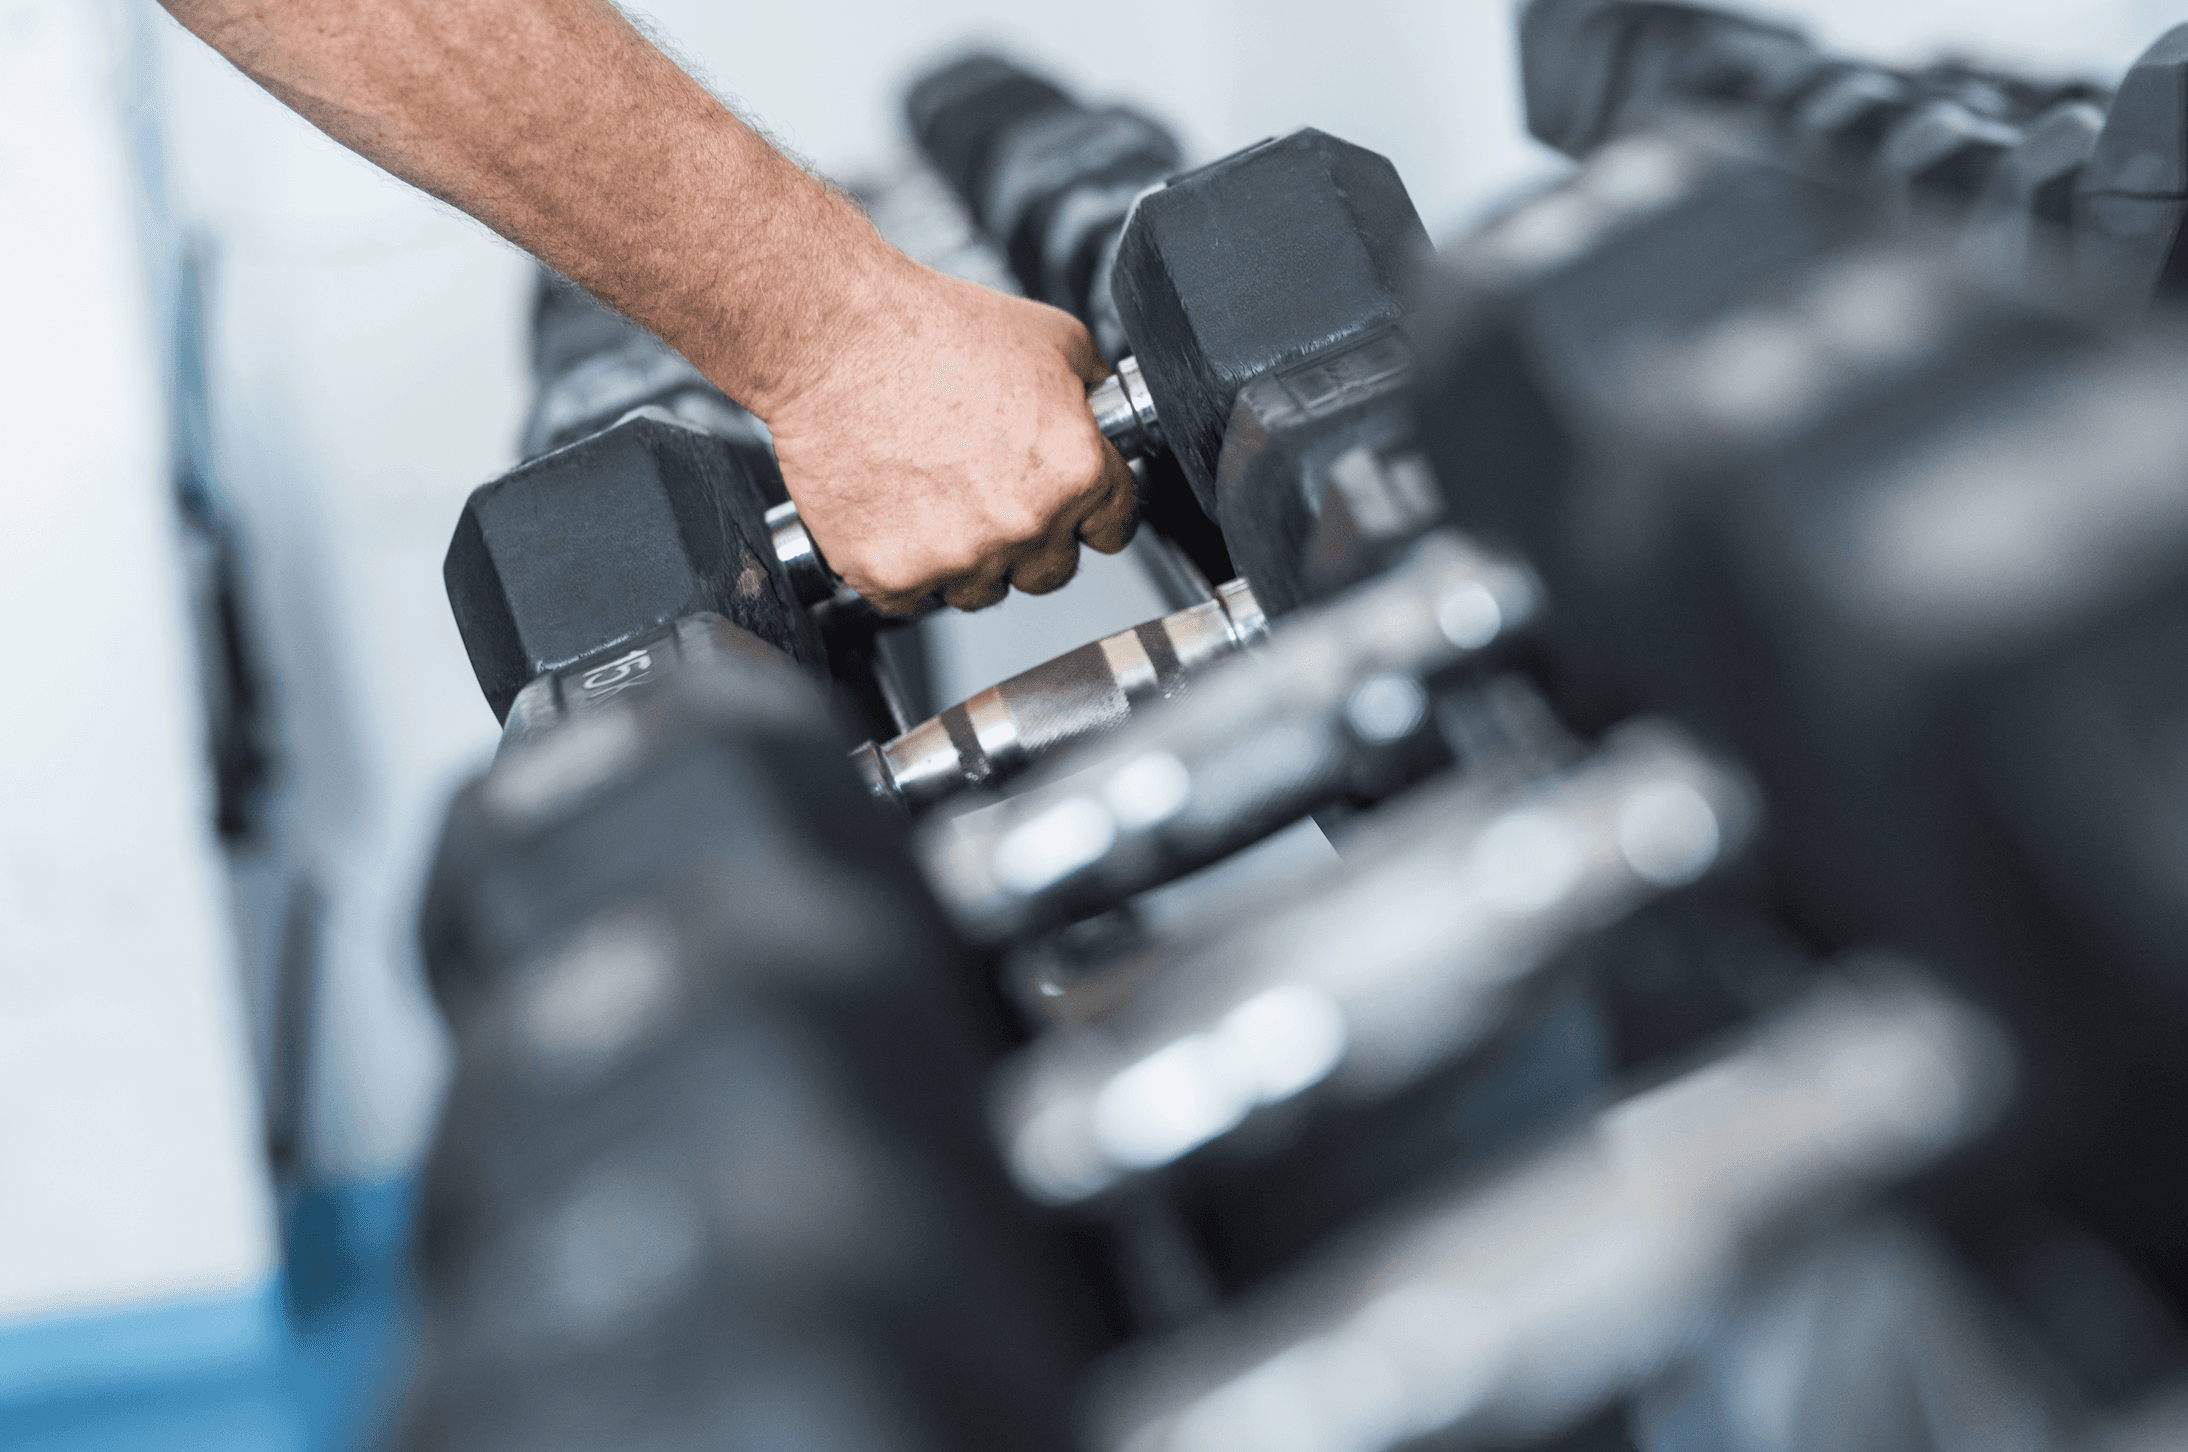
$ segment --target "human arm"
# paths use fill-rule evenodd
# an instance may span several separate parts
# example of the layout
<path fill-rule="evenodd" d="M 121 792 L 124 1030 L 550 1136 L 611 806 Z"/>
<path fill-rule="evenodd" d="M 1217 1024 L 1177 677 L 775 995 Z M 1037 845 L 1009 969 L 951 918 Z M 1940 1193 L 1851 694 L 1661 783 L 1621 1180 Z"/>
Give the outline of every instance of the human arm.
<path fill-rule="evenodd" d="M 852 204 L 788 160 L 602 0 L 162 0 L 169 12 L 256 81 L 343 144 L 476 218 L 662 338 L 771 426 L 786 483 L 814 539 L 840 576 L 885 609 L 905 610 L 936 588 L 960 608 L 994 603 L 1012 584 L 1036 594 L 1071 577 L 1080 539 L 1100 550 L 1123 547 L 1135 507 L 1130 471 L 1094 429 L 1083 392 L 1106 372 L 1082 326 L 1060 311 L 939 275 L 888 246 Z"/>

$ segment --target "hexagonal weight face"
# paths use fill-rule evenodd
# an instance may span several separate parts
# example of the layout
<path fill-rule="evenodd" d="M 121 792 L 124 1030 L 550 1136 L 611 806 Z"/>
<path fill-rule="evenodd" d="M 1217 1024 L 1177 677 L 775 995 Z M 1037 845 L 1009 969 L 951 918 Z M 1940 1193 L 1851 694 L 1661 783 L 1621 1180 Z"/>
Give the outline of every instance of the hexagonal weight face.
<path fill-rule="evenodd" d="M 2049 276 L 2065 266 L 2074 191 L 2104 125 L 2104 112 L 2085 102 L 2066 102 L 2046 111 L 2019 145 L 1998 160 L 1964 226 L 1970 252 L 2002 276 L 2013 278 Z"/>
<path fill-rule="evenodd" d="M 1995 166 L 2022 141 L 2022 133 L 2010 125 L 1978 116 L 1955 101 L 1937 101 L 1922 106 L 1891 131 L 1884 143 L 1878 163 L 1904 210 L 1921 209 L 1956 215 L 1965 211 L 1983 191 Z"/>
<path fill-rule="evenodd" d="M 2093 153 L 2078 182 L 2074 204 L 2075 272 L 2097 295 L 2125 306 L 2179 290 L 2188 279 L 2188 257 L 2182 253 L 2183 224 L 2188 221 L 2188 24 L 2164 34 L 2135 64 L 2122 82 Z"/>
<path fill-rule="evenodd" d="M 1046 111 L 1070 107 L 1069 97 L 1053 84 L 991 55 L 975 54 L 932 74 L 915 85 L 906 99 L 906 117 L 914 139 L 959 196 L 971 203 L 985 193 L 987 175 L 997 143 L 1014 124 Z"/>
<path fill-rule="evenodd" d="M 1914 110 L 1920 98 L 1911 86 L 1890 72 L 1864 67 L 1849 71 L 1819 87 L 1799 105 L 1791 125 L 1796 139 L 1820 155 L 1842 162 L 1859 163 L 1874 157 L 1887 135 Z"/>
<path fill-rule="evenodd" d="M 1669 105 L 1714 104 L 1769 108 L 1786 103 L 1826 64 L 1800 31 L 1703 6 L 1647 0 L 1533 0 L 1520 20 L 1520 48 L 1527 123 L 1532 135 L 1569 155 L 1581 157 L 1644 116 Z"/>
<path fill-rule="evenodd" d="M 808 667 L 822 667 L 826 653 L 813 621 L 798 604 L 765 525 L 765 478 L 775 466 L 764 449 L 640 415 L 520 467 L 475 491 L 466 505 L 443 567 L 451 605 L 482 689 L 500 719 L 526 682 L 695 613 L 712 610 Z"/>
<path fill-rule="evenodd" d="M 1345 345 L 1402 315 L 1405 280 L 1431 252 L 1428 237 L 1394 169 L 1384 157 L 1307 128 L 1184 175 L 1140 199 L 1127 223 L 1111 278 L 1120 315 L 1162 419 L 1164 435 L 1206 511 L 1216 514 L 1215 472 L 1226 426 L 1239 388 L 1255 378 Z"/>

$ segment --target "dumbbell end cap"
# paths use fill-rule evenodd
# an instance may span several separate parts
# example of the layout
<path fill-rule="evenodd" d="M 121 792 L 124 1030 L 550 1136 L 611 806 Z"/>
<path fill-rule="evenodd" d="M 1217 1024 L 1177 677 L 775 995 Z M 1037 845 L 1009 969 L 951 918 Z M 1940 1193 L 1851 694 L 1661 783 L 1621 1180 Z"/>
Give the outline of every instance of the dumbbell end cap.
<path fill-rule="evenodd" d="M 893 776 L 876 743 L 867 740 L 850 753 L 850 763 L 861 784 L 875 801 L 899 816 L 909 816 L 907 805 L 897 787 Z"/>
<path fill-rule="evenodd" d="M 1099 430 L 1128 460 L 1147 456 L 1160 450 L 1162 439 L 1156 408 L 1136 358 L 1127 356 L 1118 360 L 1114 373 L 1089 391 L 1088 401 Z"/>
<path fill-rule="evenodd" d="M 800 604 L 809 608 L 833 599 L 837 593 L 838 581 L 823 559 L 805 527 L 793 500 L 770 507 L 765 516 L 776 555 L 787 572 Z"/>

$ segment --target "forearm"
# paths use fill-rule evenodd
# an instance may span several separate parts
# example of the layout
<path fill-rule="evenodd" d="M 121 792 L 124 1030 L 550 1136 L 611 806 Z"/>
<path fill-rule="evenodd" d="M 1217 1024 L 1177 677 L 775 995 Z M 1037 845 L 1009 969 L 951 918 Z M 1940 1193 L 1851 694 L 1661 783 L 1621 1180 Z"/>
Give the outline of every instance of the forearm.
<path fill-rule="evenodd" d="M 850 205 L 789 161 L 659 51 L 604 0 L 162 0 L 178 20 L 338 141 L 475 217 L 677 346 L 730 393 L 766 417 L 772 406 L 826 373 L 837 314 L 887 287 L 886 275 L 899 261 Z"/>

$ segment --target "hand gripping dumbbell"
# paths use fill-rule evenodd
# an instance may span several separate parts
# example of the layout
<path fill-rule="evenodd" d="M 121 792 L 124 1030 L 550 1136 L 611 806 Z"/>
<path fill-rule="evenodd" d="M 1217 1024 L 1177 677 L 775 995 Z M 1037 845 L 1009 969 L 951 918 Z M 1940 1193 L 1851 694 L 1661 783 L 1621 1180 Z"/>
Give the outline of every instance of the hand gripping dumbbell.
<path fill-rule="evenodd" d="M 1240 1452 L 1281 1440 L 1299 1452 L 1377 1452 L 1434 1439 L 1439 1445 L 1537 1446 L 1676 1366 L 1739 1289 L 1987 1129 L 2004 1101 L 2011 1059 L 1986 1017 L 1918 978 L 1856 964 L 1703 1065 L 1615 1102 L 1564 1135 L 1493 1173 L 1460 1178 L 1335 1242 L 1310 1265 L 1188 1330 L 1122 1358 L 1092 1397 L 1093 1446 L 1103 1452 Z"/>
<path fill-rule="evenodd" d="M 1344 347 L 1386 330 L 1396 315 L 1398 273 L 1425 245 L 1425 236 L 1386 162 L 1314 132 L 1249 149 L 1142 200 L 1123 248 L 1144 304 L 1136 313 L 1148 338 L 1172 342 L 1143 359 L 1121 361 L 1114 377 L 1096 388 L 1090 401 L 1105 430 L 1127 453 L 1140 454 L 1160 442 L 1177 449 L 1179 433 L 1160 403 L 1171 384 L 1172 412 L 1191 423 L 1189 456 L 1212 468 L 1231 394 L 1239 383 L 1282 368 L 1304 380 L 1316 359 L 1333 358 L 1321 376 L 1344 378 L 1345 359 L 1373 349 Z M 503 644 L 538 635 L 542 647 L 495 666 L 511 693 L 525 679 L 614 645 L 621 635 L 667 623 L 659 609 L 619 622 L 605 638 L 547 641 L 548 625 L 568 625 L 560 580 L 541 630 L 504 629 Z M 1233 268 L 1200 238 L 1212 217 L 1224 221 L 1226 238 L 1286 238 L 1294 245 L 1282 255 L 1301 275 L 1291 287 L 1261 275 L 1252 298 L 1240 297 Z M 778 505 L 770 529 L 796 594 L 817 603 L 832 587 L 824 566 L 787 511 Z M 510 614 L 497 570 L 474 567 L 467 575 L 489 598 L 486 613 Z M 965 779 L 978 782 L 1001 763 L 965 758 Z M 1086 698 L 1097 717 L 1113 714 L 1113 689 Z M 543 527 L 540 511 L 527 510 L 518 536 Z M 536 539 L 511 537 L 512 547 L 539 554 Z M 1231 634 L 1249 639 L 1255 630 L 1248 614 Z M 1292 562 L 1270 553 L 1281 582 Z M 1313 248 L 1295 245 L 1301 234 L 1322 238 Z M 701 573 L 679 560 L 678 574 Z M 1058 740 L 1076 732 L 1041 732 Z"/>
<path fill-rule="evenodd" d="M 758 507 L 776 478 L 763 445 L 695 430 L 654 407 L 649 407 L 481 486 L 467 503 L 444 570 L 457 621 L 488 699 L 516 735 L 531 735 L 577 706 L 640 689 L 662 653 L 658 641 L 704 638 L 701 617 L 719 618 L 753 632 L 817 672 L 828 656 L 811 608 L 837 601 L 837 587 L 790 506 Z M 1210 666 L 1261 639 L 1266 625 L 1246 581 L 1231 581 L 1206 602 L 1078 649 L 853 755 L 875 796 L 902 810 L 920 810 L 956 792 L 997 783 L 1074 740 L 1114 728 L 1149 702 L 1176 697 Z M 1136 413 L 1132 422 L 1109 421 L 1122 436 L 1147 426 Z"/>
<path fill-rule="evenodd" d="M 1100 255 L 1092 273 L 1020 272 L 1028 291 L 1068 307 L 1100 333 L 1111 313 L 1132 350 L 1175 460 L 1237 571 L 1253 581 L 1264 610 L 1279 616 L 1317 594 L 1310 563 L 1329 462 L 1351 449 L 1381 441 L 1397 421 L 1410 359 L 1398 329 L 1403 279 L 1428 251 L 1425 234 L 1397 176 L 1383 159 L 1312 131 L 1260 145 L 1169 180 L 1176 150 L 1130 113 L 1090 109 L 1064 97 L 1048 82 L 980 56 L 941 71 L 914 88 L 907 108 L 915 135 L 1001 242 L 1044 227 L 1069 229 L 1072 255 Z"/>
<path fill-rule="evenodd" d="M 427 1302 L 426 1343 L 404 1448 L 720 1447 L 785 1436 L 797 1445 L 1053 1446 L 1065 1441 L 1068 1377 L 1103 1338 L 1075 1266 L 1013 1200 L 980 1130 L 979 1073 L 997 1041 L 976 976 L 905 859 L 845 773 L 819 693 L 789 665 L 725 625 L 729 649 L 686 653 L 642 693 L 626 692 L 553 732 L 513 744 L 454 803 L 434 872 L 427 937 L 458 942 L 477 967 L 450 1003 L 458 1063 L 426 1179 L 419 1251 Z"/>
<path fill-rule="evenodd" d="M 1576 176 L 1462 243 L 1448 267 L 1465 282 L 1433 297 L 1416 330 L 1433 342 L 1412 427 L 1435 468 L 1365 450 L 1331 468 L 1324 514 L 1386 520 L 1403 562 L 1279 627 L 1257 663 L 1211 679 L 1188 703 L 1039 773 L 1008 802 L 933 824 L 922 840 L 939 893 L 975 935 L 1009 937 L 1091 912 L 1212 861 L 1331 801 L 1378 799 L 1443 760 L 1440 682 L 1477 681 L 1526 653 L 1571 721 L 1591 730 L 1624 714 L 1613 660 L 1602 659 L 1583 623 L 1548 612 L 1522 559 L 1557 542 L 1553 525 L 1582 474 L 1604 357 L 1737 298 L 1748 283 L 1861 235 L 1870 214 L 1845 192 L 1716 135 L 1636 137 L 1594 154 Z M 1417 531 L 1444 517 L 1472 535 Z"/>

